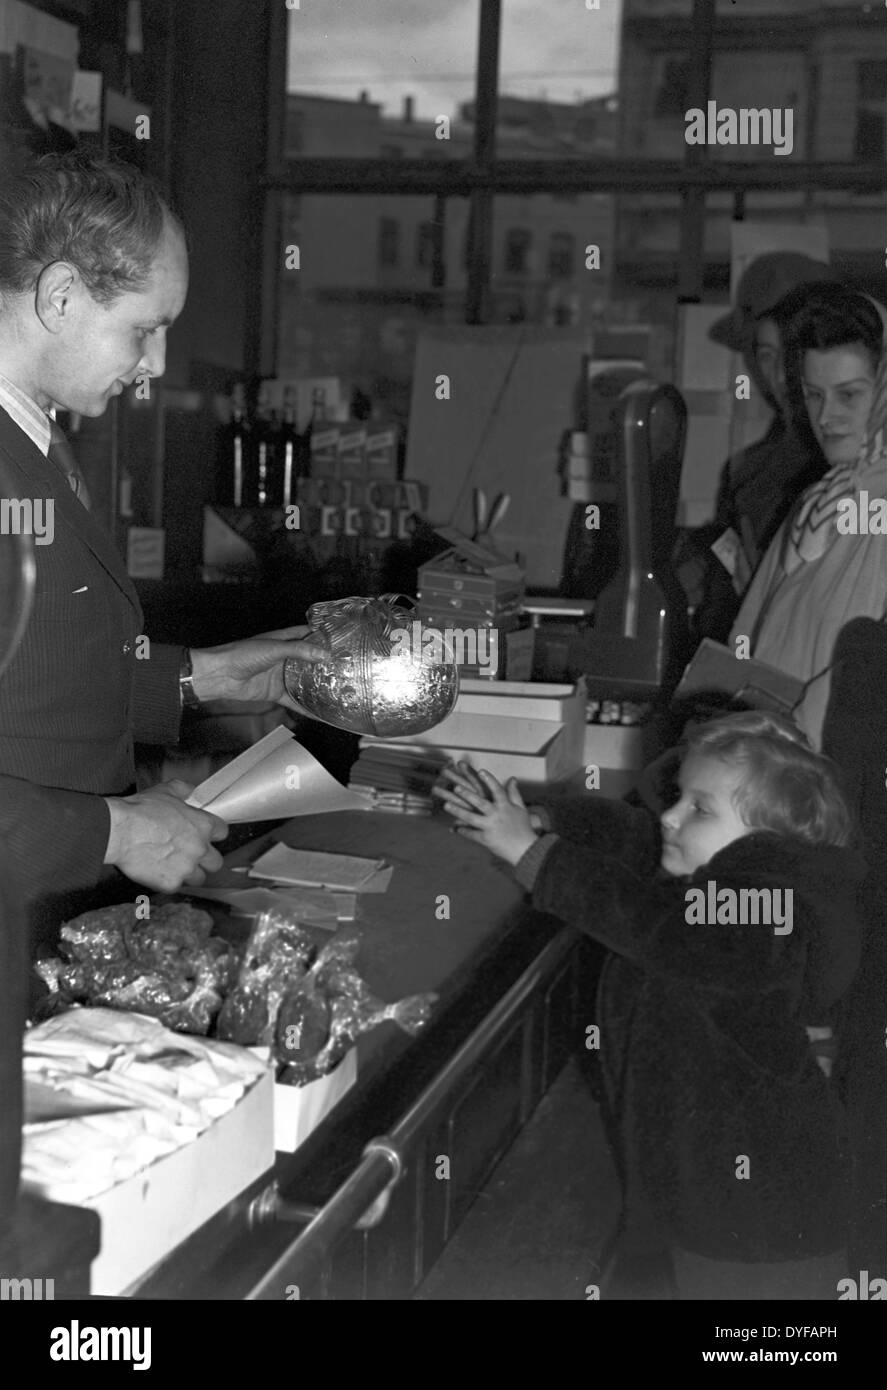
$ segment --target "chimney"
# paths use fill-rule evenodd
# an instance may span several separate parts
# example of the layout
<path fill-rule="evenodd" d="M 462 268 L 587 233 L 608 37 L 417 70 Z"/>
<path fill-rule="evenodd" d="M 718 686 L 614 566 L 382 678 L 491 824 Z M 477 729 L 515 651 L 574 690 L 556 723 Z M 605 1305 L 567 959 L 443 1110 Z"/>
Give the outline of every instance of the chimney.
<path fill-rule="evenodd" d="M 369 99 L 369 93 L 367 89 L 361 89 L 359 96 L 359 101 L 362 103 L 368 103 Z"/>
<path fill-rule="evenodd" d="M 412 122 L 414 118 L 414 97 L 410 95 L 404 97 L 403 112 L 403 120 L 406 122 Z"/>

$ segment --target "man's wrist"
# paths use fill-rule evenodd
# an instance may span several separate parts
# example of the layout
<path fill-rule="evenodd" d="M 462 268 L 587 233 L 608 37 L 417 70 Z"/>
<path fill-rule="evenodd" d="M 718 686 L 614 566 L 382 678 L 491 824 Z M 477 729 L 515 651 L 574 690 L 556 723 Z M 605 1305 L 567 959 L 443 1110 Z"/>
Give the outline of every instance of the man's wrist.
<path fill-rule="evenodd" d="M 182 652 L 179 679 L 179 690 L 182 709 L 188 708 L 195 709 L 199 707 L 201 700 L 194 688 L 194 675 L 192 654 L 190 649 L 184 648 Z"/>
<path fill-rule="evenodd" d="M 226 686 L 224 675 L 224 658 L 220 661 L 215 659 L 214 649 L 192 649 L 188 653 L 191 665 L 190 686 L 197 704 L 232 697 Z"/>

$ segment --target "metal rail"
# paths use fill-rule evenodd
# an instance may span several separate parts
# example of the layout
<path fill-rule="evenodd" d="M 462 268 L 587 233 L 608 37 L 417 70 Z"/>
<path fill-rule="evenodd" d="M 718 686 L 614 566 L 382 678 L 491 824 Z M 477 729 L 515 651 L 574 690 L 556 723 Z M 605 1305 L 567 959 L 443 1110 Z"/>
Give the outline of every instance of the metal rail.
<path fill-rule="evenodd" d="M 335 1242 L 357 1226 L 366 1227 L 377 1224 L 387 1207 L 389 1193 L 406 1173 L 404 1152 L 455 1088 L 470 1072 L 526 1000 L 575 945 L 575 934 L 566 928 L 548 944 L 455 1053 L 394 1126 L 389 1135 L 375 1138 L 366 1147 L 357 1168 L 320 1209 L 284 1203 L 273 1186 L 256 1199 L 249 1210 L 253 1224 L 276 1218 L 302 1220 L 311 1215 L 310 1223 L 245 1296 L 246 1300 L 281 1299 L 286 1283 L 315 1276 Z"/>

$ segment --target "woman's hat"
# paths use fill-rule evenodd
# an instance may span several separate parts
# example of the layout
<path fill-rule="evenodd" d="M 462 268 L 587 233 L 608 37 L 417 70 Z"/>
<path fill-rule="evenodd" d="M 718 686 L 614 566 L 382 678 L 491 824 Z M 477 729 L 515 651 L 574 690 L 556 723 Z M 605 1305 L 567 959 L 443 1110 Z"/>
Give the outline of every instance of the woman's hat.
<path fill-rule="evenodd" d="M 725 317 L 716 321 L 709 330 L 709 337 L 714 341 L 735 351 L 742 351 L 747 345 L 750 328 L 753 322 L 775 307 L 782 298 L 800 285 L 818 281 L 836 281 L 840 278 L 829 265 L 800 253 L 780 251 L 765 253 L 757 257 L 747 266 L 740 279 L 734 307 Z"/>

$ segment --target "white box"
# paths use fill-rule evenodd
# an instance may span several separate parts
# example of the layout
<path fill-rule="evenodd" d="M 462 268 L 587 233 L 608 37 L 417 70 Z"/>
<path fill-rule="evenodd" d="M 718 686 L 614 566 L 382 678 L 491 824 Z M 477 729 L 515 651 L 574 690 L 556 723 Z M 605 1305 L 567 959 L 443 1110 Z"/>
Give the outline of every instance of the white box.
<path fill-rule="evenodd" d="M 434 728 L 422 734 L 396 739 L 362 738 L 360 747 L 383 743 L 414 749 L 420 755 L 431 747 L 453 758 L 466 760 L 475 768 L 485 768 L 502 781 L 514 776 L 520 781 L 538 783 L 560 780 L 575 773 L 582 765 L 587 694 L 584 679 L 573 685 L 535 684 L 531 682 L 499 682 L 467 680 L 460 683 L 460 693 L 453 713 Z"/>
<path fill-rule="evenodd" d="M 206 1221 L 275 1165 L 273 1079 L 270 1071 L 253 1083 L 236 1106 L 191 1142 L 82 1205 L 97 1211 L 101 1219 L 101 1249 L 91 1268 L 91 1293 L 111 1296 L 123 1293 Z"/>
<path fill-rule="evenodd" d="M 500 715 L 461 713 L 457 704 L 456 709 L 436 726 L 420 735 L 423 746 L 443 747 L 452 746 L 494 751 L 510 750 L 531 753 L 539 753 L 551 739 L 555 728 L 551 720 L 513 717 L 504 712 Z M 386 742 L 415 744 L 415 735 L 391 739 Z"/>
<path fill-rule="evenodd" d="M 278 1151 L 292 1153 L 300 1146 L 355 1084 L 357 1077 L 357 1048 L 353 1046 L 332 1072 L 300 1087 L 281 1084 L 274 1085 L 274 1144 Z"/>
<path fill-rule="evenodd" d="M 561 780 L 577 772 L 581 765 L 583 726 L 579 725 L 574 728 L 551 726 L 553 731 L 547 743 L 536 752 L 528 752 L 514 748 L 497 750 L 451 745 L 436 745 L 438 751 L 457 761 L 465 761 L 477 769 L 485 769 L 503 782 L 514 776 L 519 782 L 542 783 Z M 419 757 L 427 754 L 429 745 L 414 743 L 400 746 L 409 747 Z M 360 747 L 392 742 L 368 737 L 360 740 Z"/>
<path fill-rule="evenodd" d="M 455 714 L 490 715 L 499 718 L 512 718 L 521 717 L 534 720 L 553 720 L 561 723 L 584 722 L 587 697 L 584 681 L 572 684 L 495 681 L 475 679 L 460 679 L 460 691 L 454 710 Z"/>
<path fill-rule="evenodd" d="M 533 754 L 512 750 L 497 751 L 453 748 L 447 750 L 451 756 L 466 761 L 477 770 L 484 768 L 503 783 L 512 777 L 527 783 L 547 783 L 567 778 L 576 772 L 581 764 L 582 742 L 580 728 L 578 741 L 571 730 L 562 727 L 538 753 Z"/>

